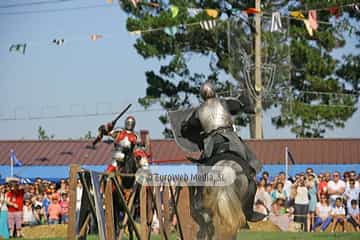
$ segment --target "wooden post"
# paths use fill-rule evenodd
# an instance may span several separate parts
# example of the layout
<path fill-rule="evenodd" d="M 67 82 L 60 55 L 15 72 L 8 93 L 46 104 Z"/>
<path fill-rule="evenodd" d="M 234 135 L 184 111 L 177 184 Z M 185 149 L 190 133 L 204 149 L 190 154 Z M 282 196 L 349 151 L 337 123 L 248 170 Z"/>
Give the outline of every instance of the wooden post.
<path fill-rule="evenodd" d="M 114 224 L 113 207 L 113 200 L 112 187 L 112 183 L 110 179 L 108 177 L 106 181 L 105 194 L 105 213 L 106 225 L 105 223 L 106 229 L 106 239 L 110 240 L 114 240 L 115 238 L 115 228 Z"/>
<path fill-rule="evenodd" d="M 140 193 L 140 233 L 141 239 L 147 239 L 148 234 L 147 217 L 147 211 L 152 211 L 152 209 L 147 209 L 147 193 L 146 186 L 141 186 Z"/>
<path fill-rule="evenodd" d="M 190 211 L 190 204 L 189 191 L 188 187 L 182 187 L 182 188 L 179 193 L 180 194 L 179 199 L 179 214 L 181 219 L 183 234 L 185 240 L 189 240 L 194 239 L 196 235 L 198 230 L 198 226 L 191 216 Z"/>
<path fill-rule="evenodd" d="M 163 198 L 164 214 L 163 213 L 164 219 L 164 228 L 167 233 L 169 233 L 170 227 L 169 218 L 170 220 L 170 215 L 169 206 L 170 208 L 169 202 L 170 198 L 169 193 L 169 188 L 168 186 L 164 186 L 163 189 Z"/>
<path fill-rule="evenodd" d="M 70 165 L 69 174 L 69 203 L 69 220 L 67 228 L 67 231 L 68 239 L 76 239 L 77 231 L 76 227 L 77 227 L 76 211 L 77 191 L 77 174 L 80 170 L 80 165 L 76 164 L 72 164 Z"/>
<path fill-rule="evenodd" d="M 256 14 L 255 17 L 255 26 L 256 30 L 255 41 L 255 90 L 258 92 L 262 92 L 263 90 L 261 75 L 261 20 L 261 14 Z M 262 139 L 263 137 L 262 124 L 263 124 L 262 113 L 262 98 L 260 93 L 260 97 L 255 99 L 255 138 L 258 139 Z M 261 0 L 256 0 L 255 5 L 256 9 L 260 10 L 261 6 Z"/>

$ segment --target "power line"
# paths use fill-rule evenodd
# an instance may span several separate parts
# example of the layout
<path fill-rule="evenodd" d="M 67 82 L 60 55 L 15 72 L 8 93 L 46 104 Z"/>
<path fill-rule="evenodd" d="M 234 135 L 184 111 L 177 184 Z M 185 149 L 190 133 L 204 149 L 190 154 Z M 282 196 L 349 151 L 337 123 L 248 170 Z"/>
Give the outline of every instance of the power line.
<path fill-rule="evenodd" d="M 32 6 L 37 5 L 35 6 L 48 4 L 61 3 L 75 1 L 77 0 L 45 0 L 43 1 L 31 2 L 21 3 L 17 3 L 4 5 L 0 5 L 0 8 L 13 8 L 27 6 Z"/>
<path fill-rule="evenodd" d="M 30 11 L 24 11 L 10 12 L 0 13 L 0 15 L 16 15 L 31 14 L 44 13 L 59 12 L 72 11 L 76 10 L 89 9 L 96 8 L 109 7 L 113 7 L 116 5 L 103 4 L 99 4 L 97 5 L 82 6 L 76 7 L 63 8 L 53 9 L 36 10 Z"/>
<path fill-rule="evenodd" d="M 108 116 L 112 116 L 117 114 L 120 112 L 105 112 L 103 113 L 98 113 L 78 114 L 65 114 L 61 115 L 45 116 L 31 117 L 33 116 L 26 117 L 22 117 L 20 118 L 15 116 L 15 117 L 4 118 L 0 118 L 0 121 L 5 121 L 24 120 L 34 120 L 53 119 L 57 119 L 76 118 L 91 117 Z M 154 109 L 134 110 L 127 112 L 130 113 L 138 113 L 151 112 L 155 112 L 166 111 L 165 109 L 161 108 L 152 108 Z"/>

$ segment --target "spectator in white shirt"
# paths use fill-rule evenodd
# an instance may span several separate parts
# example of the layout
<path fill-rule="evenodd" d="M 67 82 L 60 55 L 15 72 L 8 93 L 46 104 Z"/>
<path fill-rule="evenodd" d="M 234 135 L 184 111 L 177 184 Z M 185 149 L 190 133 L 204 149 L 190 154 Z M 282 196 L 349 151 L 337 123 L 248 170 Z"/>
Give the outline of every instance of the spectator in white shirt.
<path fill-rule="evenodd" d="M 320 226 L 321 224 L 320 231 L 322 232 L 326 230 L 326 229 L 330 224 L 332 220 L 332 218 L 330 214 L 332 209 L 329 205 L 328 202 L 328 200 L 326 194 L 321 194 L 320 197 L 320 202 L 317 203 L 316 210 L 316 215 L 312 231 L 315 231 L 316 227 Z"/>
<path fill-rule="evenodd" d="M 346 199 L 347 203 L 346 207 L 349 209 L 351 208 L 351 201 L 354 200 L 359 200 L 360 188 L 356 188 L 355 185 L 355 180 L 351 179 L 349 181 L 349 187 L 346 187 L 346 189 L 344 195 Z"/>
<path fill-rule="evenodd" d="M 351 223 L 354 227 L 357 230 L 355 231 L 360 231 L 360 218 L 359 207 L 356 205 L 358 204 L 356 200 L 353 199 L 351 202 L 351 205 L 349 209 L 348 207 L 347 221 Z"/>
<path fill-rule="evenodd" d="M 335 207 L 333 207 L 331 211 L 331 215 L 333 220 L 333 223 L 331 232 L 335 232 L 334 231 L 336 227 L 338 223 L 339 224 L 342 226 L 342 230 L 343 232 L 345 231 L 344 227 L 345 219 L 345 209 L 343 206 L 342 198 L 338 197 L 335 202 Z"/>
<path fill-rule="evenodd" d="M 328 183 L 327 187 L 328 191 L 327 192 L 329 196 L 330 204 L 333 208 L 335 206 L 335 202 L 338 197 L 342 198 L 345 191 L 346 183 L 340 179 L 340 175 L 339 172 L 335 171 L 333 174 L 333 180 L 330 180 Z"/>

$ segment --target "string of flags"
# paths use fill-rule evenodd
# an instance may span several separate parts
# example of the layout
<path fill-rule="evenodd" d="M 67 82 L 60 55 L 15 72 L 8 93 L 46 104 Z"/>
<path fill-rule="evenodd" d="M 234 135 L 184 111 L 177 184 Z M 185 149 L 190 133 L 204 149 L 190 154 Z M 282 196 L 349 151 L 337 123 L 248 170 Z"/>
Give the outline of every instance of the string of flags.
<path fill-rule="evenodd" d="M 339 18 L 341 14 L 340 9 L 346 7 L 352 7 L 356 12 L 360 14 L 360 3 L 353 3 L 335 7 L 331 7 L 319 9 L 314 9 L 307 11 L 291 11 L 286 15 L 279 12 L 273 12 L 269 13 L 255 8 L 249 8 L 242 10 L 242 14 L 248 15 L 261 14 L 265 16 L 271 16 L 271 32 L 281 32 L 283 29 L 282 18 L 289 18 L 294 20 L 303 21 L 306 29 L 309 35 L 313 37 L 314 32 L 318 30 L 319 24 L 324 24 L 333 25 L 328 22 L 319 21 L 316 14 L 320 11 L 328 11 L 337 18 Z M 181 24 L 176 26 L 171 26 L 131 31 L 130 34 L 135 35 L 140 35 L 143 33 L 157 31 L 163 31 L 170 36 L 174 37 L 178 33 L 180 34 L 186 32 L 186 28 L 190 26 L 200 26 L 201 29 L 209 31 L 215 28 L 220 20 L 221 11 L 217 9 L 188 8 L 187 11 L 190 16 L 195 16 L 198 14 L 205 13 L 212 19 L 197 22 Z M 9 48 L 9 52 L 15 52 L 25 54 L 27 47 L 27 43 L 19 43 L 15 44 L 11 44 Z M 153 7 L 159 7 L 159 3 L 145 2 L 138 0 L 129 0 L 135 8 L 140 4 L 144 4 Z M 172 4 L 169 8 L 172 18 L 176 18 L 180 12 L 180 8 Z M 337 24 L 335 26 L 347 31 L 351 34 L 355 28 L 349 24 L 341 23 L 341 27 Z M 65 38 L 55 39 L 51 42 L 59 47 L 65 44 Z M 91 34 L 89 40 L 96 41 L 104 37 L 99 34 Z M 108 3 L 112 3 L 112 0 L 107 0 Z M 233 11 L 239 11 L 239 9 L 233 9 Z M 304 16 L 307 12 L 307 18 Z M 360 31 L 360 29 L 356 30 Z"/>
<path fill-rule="evenodd" d="M 27 44 L 25 43 L 19 43 L 15 44 L 11 44 L 9 48 L 9 52 L 20 53 L 24 55 L 25 55 L 27 47 Z M 63 38 L 54 38 L 50 43 L 58 46 L 61 46 L 65 44 L 65 39 Z M 104 37 L 102 36 L 104 35 L 96 34 L 91 34 L 90 36 L 90 40 L 92 41 L 96 41 Z"/>
<path fill-rule="evenodd" d="M 294 20 L 303 21 L 305 28 L 310 36 L 313 36 L 315 31 L 317 31 L 319 24 L 323 24 L 332 25 L 328 22 L 320 21 L 317 18 L 317 11 L 328 11 L 338 19 L 341 13 L 340 8 L 351 7 L 359 13 L 360 13 L 360 4 L 353 3 L 335 7 L 331 7 L 318 9 L 314 9 L 307 11 L 291 11 L 286 15 L 279 12 L 271 12 L 271 32 L 281 32 L 283 29 L 282 18 L 286 17 Z M 215 20 L 207 20 L 199 22 L 198 23 L 202 29 L 207 30 L 211 30 L 216 26 L 216 22 L 221 14 L 221 10 L 213 9 L 187 8 L 189 16 L 193 17 L 200 13 L 204 12 L 210 17 Z M 162 30 L 166 33 L 171 36 L 176 36 L 174 35 L 180 31 L 176 28 L 180 26 L 185 27 L 189 24 L 181 24 L 183 25 L 151 29 L 143 30 L 136 30 L 129 33 L 139 35 L 146 32 L 158 31 Z M 253 8 L 248 8 L 240 12 L 248 15 L 261 14 L 266 16 L 268 13 L 259 9 Z M 177 6 L 171 5 L 169 9 L 173 18 L 177 17 L 179 13 L 179 9 Z M 348 26 L 349 36 L 353 30 L 353 26 Z M 308 17 L 306 18 L 304 14 L 307 12 Z M 233 11 L 237 11 L 234 8 Z M 194 25 L 193 23 L 190 25 Z"/>

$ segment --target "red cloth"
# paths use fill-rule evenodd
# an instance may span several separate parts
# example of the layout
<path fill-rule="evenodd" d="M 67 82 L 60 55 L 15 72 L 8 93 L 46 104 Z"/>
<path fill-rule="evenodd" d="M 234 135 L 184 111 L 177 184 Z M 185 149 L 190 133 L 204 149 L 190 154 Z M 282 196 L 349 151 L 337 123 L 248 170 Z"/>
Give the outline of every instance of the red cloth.
<path fill-rule="evenodd" d="M 115 172 L 116 171 L 116 167 L 114 165 L 110 164 L 110 166 L 109 164 L 106 170 L 106 172 L 111 173 L 111 172 Z"/>
<path fill-rule="evenodd" d="M 127 136 L 128 140 L 132 143 L 131 144 L 135 145 L 136 143 L 137 137 L 134 133 L 130 132 L 123 130 L 125 131 L 122 131 L 118 134 L 116 138 L 115 143 L 118 143 L 125 139 Z"/>
<path fill-rule="evenodd" d="M 8 211 L 11 212 L 23 211 L 24 192 L 24 190 L 23 189 L 19 189 L 21 190 L 12 191 L 8 192 L 6 196 L 8 196 L 7 197 L 11 203 L 16 203 L 18 206 L 18 208 L 16 208 L 10 205 L 8 205 Z"/>
<path fill-rule="evenodd" d="M 327 182 L 325 181 L 321 181 L 318 186 L 318 192 L 321 194 L 326 194 L 327 190 Z"/>

